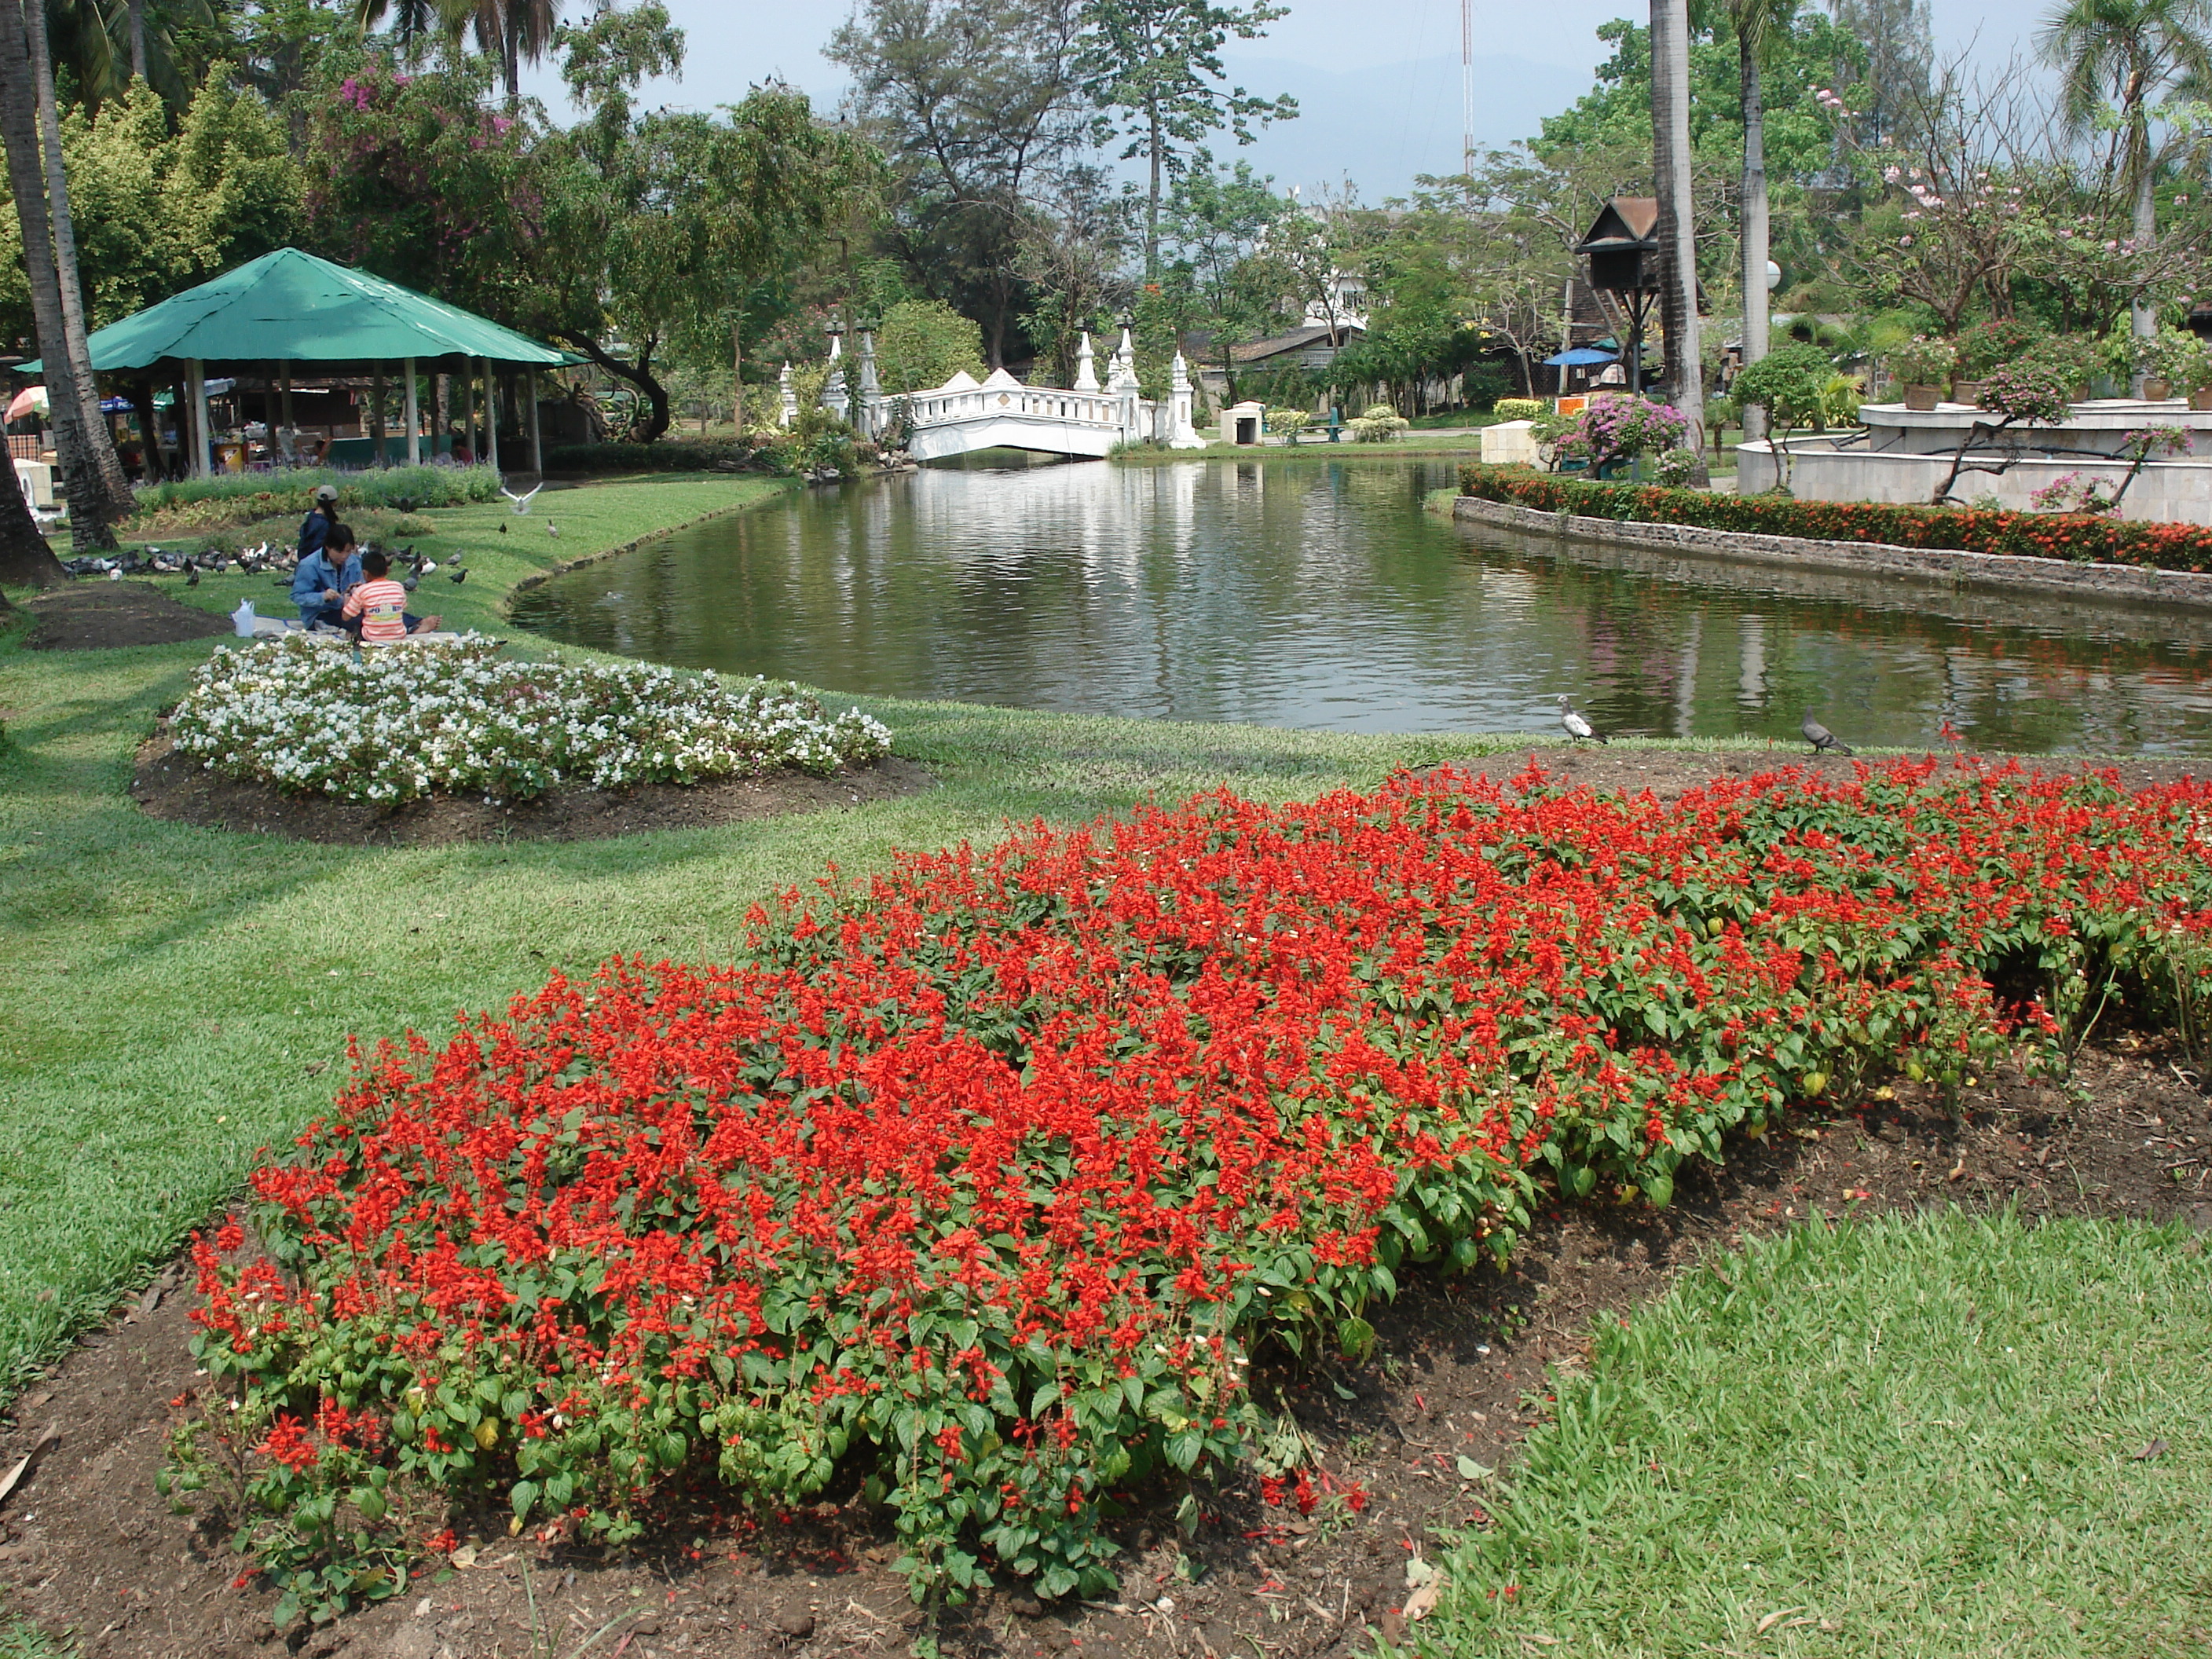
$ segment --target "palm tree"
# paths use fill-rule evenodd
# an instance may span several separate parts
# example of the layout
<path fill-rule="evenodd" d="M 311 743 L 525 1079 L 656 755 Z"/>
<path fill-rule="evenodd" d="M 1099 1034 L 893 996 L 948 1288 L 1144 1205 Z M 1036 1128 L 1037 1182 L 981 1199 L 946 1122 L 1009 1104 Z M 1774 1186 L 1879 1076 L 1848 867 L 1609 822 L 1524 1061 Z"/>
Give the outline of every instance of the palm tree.
<path fill-rule="evenodd" d="M 1661 303 L 1668 371 L 1674 405 L 1691 422 L 1691 444 L 1702 448 L 1704 434 L 1700 331 L 1696 302 L 1697 289 L 1689 125 L 1689 52 L 1691 36 L 1687 0 L 1650 0 L 1650 15 L 1652 60 L 1652 120 L 1661 257 L 1665 273 Z"/>
<path fill-rule="evenodd" d="M 356 0 L 356 20 L 364 33 L 391 16 L 395 33 L 409 46 L 436 27 L 454 39 L 465 31 L 474 33 L 480 50 L 499 59 L 509 107 L 519 102 L 520 64 L 538 62 L 550 51 L 563 0 Z"/>
<path fill-rule="evenodd" d="M 64 293 L 76 284 L 72 248 L 58 243 L 49 193 L 47 160 L 40 136 L 38 60 L 33 52 L 33 27 L 43 33 L 42 8 L 35 1 L 27 9 L 15 0 L 0 0 L 0 143 L 4 143 L 9 182 L 20 224 L 36 335 L 70 511 L 73 544 L 80 551 L 116 544 L 110 520 L 115 514 L 114 493 L 98 451 L 105 448 L 118 483 L 121 468 L 99 416 L 82 329 L 72 342 Z"/>
<path fill-rule="evenodd" d="M 1744 141 L 1741 180 L 1742 356 L 1747 365 L 1765 356 L 1769 343 L 1769 295 L 1765 277 L 1771 244 L 1768 193 L 1765 156 L 1762 66 L 1774 40 L 1794 23 L 1797 0 L 1727 0 L 1738 46 Z M 1746 411 L 1745 437 L 1759 435 L 1752 429 L 1755 418 L 1763 426 L 1760 411 Z"/>
<path fill-rule="evenodd" d="M 205 51 L 194 44 L 218 37 L 217 18 L 207 0 L 46 0 L 47 21 L 53 60 L 70 69 L 82 100 L 95 111 L 101 102 L 124 95 L 133 79 L 146 81 L 173 108 L 183 109 L 205 76 Z"/>
<path fill-rule="evenodd" d="M 2061 75 L 2060 110 L 2071 133 L 2087 136 L 2118 106 L 2120 184 L 2132 198 L 2133 233 L 2139 246 L 2156 240 L 2155 179 L 2160 156 L 2152 142 L 2151 127 L 2160 94 L 2212 80 L 2212 11 L 2205 0 L 2063 0 L 2046 18 L 2037 40 L 2040 53 Z M 2156 312 L 2140 291 L 2131 298 L 2131 331 L 2140 337 L 2155 333 Z"/>

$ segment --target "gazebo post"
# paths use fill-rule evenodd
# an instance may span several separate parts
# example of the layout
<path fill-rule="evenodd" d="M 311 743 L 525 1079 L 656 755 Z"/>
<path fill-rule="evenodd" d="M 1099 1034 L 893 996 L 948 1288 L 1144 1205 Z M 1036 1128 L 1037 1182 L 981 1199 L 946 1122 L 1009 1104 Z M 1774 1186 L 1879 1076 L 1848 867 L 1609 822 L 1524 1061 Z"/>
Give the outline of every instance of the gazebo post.
<path fill-rule="evenodd" d="M 526 371 L 526 390 L 529 403 L 530 419 L 529 426 L 532 472 L 543 475 L 543 450 L 536 368 L 532 367 Z"/>
<path fill-rule="evenodd" d="M 407 459 L 410 467 L 421 465 L 420 442 L 420 418 L 416 357 L 404 359 L 405 386 L 405 416 L 407 426 Z"/>
<path fill-rule="evenodd" d="M 375 365 L 372 377 L 372 402 L 371 418 L 374 464 L 380 470 L 388 465 L 385 449 L 386 433 L 383 401 L 386 391 L 386 376 L 381 362 Z"/>
<path fill-rule="evenodd" d="M 295 436 L 292 375 L 289 360 L 282 365 L 282 450 L 288 465 L 296 465 L 297 456 Z"/>
<path fill-rule="evenodd" d="M 472 464 L 481 464 L 482 455 L 476 437 L 476 401 L 474 376 L 469 360 L 462 359 L 461 372 L 455 379 L 460 397 L 459 416 L 461 441 L 471 453 Z"/>
<path fill-rule="evenodd" d="M 484 366 L 485 422 L 487 436 L 487 460 L 495 471 L 501 470 L 498 428 L 499 419 L 496 377 L 490 360 L 487 357 L 482 360 Z"/>
<path fill-rule="evenodd" d="M 210 420 L 205 386 L 204 366 L 203 360 L 194 359 L 187 362 L 187 381 L 193 451 L 191 477 L 204 479 L 211 475 L 210 451 Z"/>

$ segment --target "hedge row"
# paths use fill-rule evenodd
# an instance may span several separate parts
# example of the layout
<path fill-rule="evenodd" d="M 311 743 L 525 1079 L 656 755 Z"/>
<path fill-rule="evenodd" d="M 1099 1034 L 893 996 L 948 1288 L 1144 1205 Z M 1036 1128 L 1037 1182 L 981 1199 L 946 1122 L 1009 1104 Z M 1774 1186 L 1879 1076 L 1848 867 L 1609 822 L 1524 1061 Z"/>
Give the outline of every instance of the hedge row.
<path fill-rule="evenodd" d="M 556 446 L 547 449 L 543 459 L 546 472 L 593 475 L 645 471 L 692 471 L 748 470 L 755 467 L 755 451 L 749 446 L 730 441 L 665 441 L 651 443 L 606 442 Z"/>
<path fill-rule="evenodd" d="M 1747 495 L 1564 478 L 1522 469 L 1473 464 L 1462 469 L 1462 494 L 1544 511 L 1614 520 L 1683 525 L 1729 532 L 2129 565 L 2183 571 L 2212 571 L 2212 528 L 2185 524 L 2126 520 L 2106 516 L 1798 500 L 1779 495 Z"/>

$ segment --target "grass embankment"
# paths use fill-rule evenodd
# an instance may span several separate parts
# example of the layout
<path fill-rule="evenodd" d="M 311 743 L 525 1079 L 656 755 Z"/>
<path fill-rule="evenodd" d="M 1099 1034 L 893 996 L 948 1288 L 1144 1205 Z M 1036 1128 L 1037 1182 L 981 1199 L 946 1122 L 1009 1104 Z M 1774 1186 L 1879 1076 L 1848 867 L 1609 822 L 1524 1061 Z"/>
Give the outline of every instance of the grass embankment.
<path fill-rule="evenodd" d="M 1760 1656 L 2201 1654 L 2212 1631 L 2212 1412 L 2201 1382 L 2212 1362 L 2212 1258 L 2187 1231 L 2066 1219 L 2039 1225 L 1953 1215 L 1803 1228 L 1690 1273 L 1664 1301 L 1600 1334 L 1587 1372 L 1555 1373 L 1556 1417 L 1533 1434 L 1492 1526 L 1450 1559 L 1438 1618 L 1416 1628 L 1412 1644 L 1428 1656 Z"/>
<path fill-rule="evenodd" d="M 231 1194 L 258 1147 L 293 1134 L 323 1107 L 344 1066 L 345 1036 L 443 1030 L 455 1009 L 498 1006 L 556 968 L 587 968 L 617 951 L 707 962 L 728 958 L 747 907 L 836 863 L 849 871 L 883 863 L 892 849 L 997 837 L 1007 818 L 1078 818 L 1223 783 L 1270 800 L 1298 798 L 1480 747 L 1464 738 L 1381 738 L 1048 715 L 969 706 L 853 699 L 893 726 L 898 750 L 936 769 L 941 788 L 854 811 L 580 843 L 515 843 L 422 849 L 340 849 L 149 820 L 125 794 L 137 748 L 217 641 L 88 653 L 26 653 L 19 635 L 0 641 L 0 710 L 14 744 L 0 758 L 0 1379 L 48 1355 Z M 425 550 L 442 562 L 465 550 L 471 577 L 463 587 L 434 574 L 416 598 L 456 627 L 490 629 L 535 654 L 556 649 L 505 624 L 497 606 L 516 584 L 556 564 L 775 494 L 775 482 L 718 478 L 604 487 L 542 495 L 529 518 L 512 518 L 504 502 L 442 511 Z M 246 596 L 271 613 L 286 608 L 270 578 L 231 575 L 160 588 L 221 613 Z"/>

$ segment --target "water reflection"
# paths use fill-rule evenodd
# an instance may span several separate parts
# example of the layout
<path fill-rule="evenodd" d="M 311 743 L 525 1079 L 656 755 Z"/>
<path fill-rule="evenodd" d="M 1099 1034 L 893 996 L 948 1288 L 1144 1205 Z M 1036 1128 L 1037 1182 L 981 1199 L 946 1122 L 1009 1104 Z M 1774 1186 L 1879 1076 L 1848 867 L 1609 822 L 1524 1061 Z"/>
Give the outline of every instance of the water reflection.
<path fill-rule="evenodd" d="M 562 637 L 655 660 L 790 678 L 841 690 L 1129 715 L 1370 732 L 1551 730 L 1557 692 L 1571 691 L 1603 730 L 1786 739 L 1809 709 L 1851 742 L 1931 744 L 1946 720 L 1973 742 L 2031 751 L 2194 750 L 2212 736 L 2212 617 L 1777 569 L 1546 541 L 1453 523 L 1421 511 L 1423 492 L 1451 481 L 1448 464 L 1346 459 L 934 470 L 714 521 L 524 595 L 517 619 Z"/>

